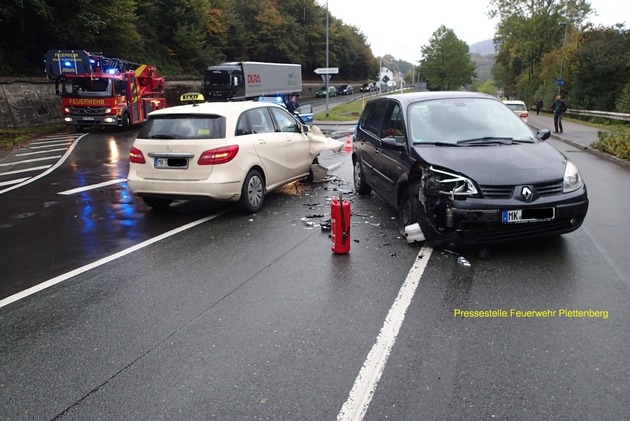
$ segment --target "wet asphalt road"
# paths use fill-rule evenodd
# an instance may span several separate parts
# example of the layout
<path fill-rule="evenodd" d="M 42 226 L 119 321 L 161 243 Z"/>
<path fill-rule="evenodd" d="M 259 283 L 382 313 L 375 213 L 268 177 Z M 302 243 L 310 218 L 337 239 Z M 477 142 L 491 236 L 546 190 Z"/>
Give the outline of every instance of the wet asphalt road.
<path fill-rule="evenodd" d="M 350 154 L 325 154 L 320 160 L 336 178 L 320 184 L 295 182 L 268 196 L 263 211 L 255 215 L 239 214 L 225 206 L 182 203 L 166 214 L 151 211 L 127 191 L 124 181 L 84 192 L 60 195 L 78 187 L 126 177 L 125 157 L 134 133 L 92 133 L 79 141 L 64 165 L 38 180 L 0 195 L 1 299 L 51 279 L 63 279 L 50 287 L 0 307 L 0 397 L 0 419 L 252 419 L 319 420 L 337 419 L 412 267 L 424 259 L 428 260 L 366 411 L 364 420 L 403 419 L 629 419 L 630 333 L 629 327 L 630 265 L 627 252 L 629 196 L 618 191 L 629 183 L 629 172 L 561 143 L 553 142 L 577 164 L 588 185 L 591 204 L 585 226 L 573 233 L 554 240 L 491 249 L 490 259 L 480 261 L 473 252 L 422 249 L 418 244 L 409 245 L 396 234 L 395 212 L 374 195 L 362 198 L 352 195 Z M 331 253 L 329 235 L 317 225 L 329 211 L 329 198 L 345 191 L 352 207 L 351 252 L 340 257 Z M 453 317 L 456 310 L 497 310 L 496 317 Z M 600 317 L 570 317 L 558 314 L 562 309 L 600 311 Z M 549 317 L 518 317 L 510 311 L 547 310 Z M 164 234 L 204 218 L 209 220 L 170 236 Z M 457 263 L 460 256 L 470 262 L 470 268 Z"/>

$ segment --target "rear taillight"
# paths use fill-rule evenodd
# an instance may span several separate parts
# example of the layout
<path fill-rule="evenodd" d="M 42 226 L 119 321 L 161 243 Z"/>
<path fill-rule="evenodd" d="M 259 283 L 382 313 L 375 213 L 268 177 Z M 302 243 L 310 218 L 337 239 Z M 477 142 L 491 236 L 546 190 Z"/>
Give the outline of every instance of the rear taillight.
<path fill-rule="evenodd" d="M 528 117 L 528 113 L 522 113 L 521 116 L 521 118 L 526 118 Z"/>
<path fill-rule="evenodd" d="M 198 165 L 214 165 L 226 163 L 231 161 L 237 154 L 239 149 L 238 145 L 233 145 L 209 150 L 203 152 L 198 161 Z"/>
<path fill-rule="evenodd" d="M 146 161 L 142 152 L 138 149 L 134 147 L 133 146 L 130 150 L 129 157 L 131 163 L 141 164 L 145 164 L 147 162 Z"/>

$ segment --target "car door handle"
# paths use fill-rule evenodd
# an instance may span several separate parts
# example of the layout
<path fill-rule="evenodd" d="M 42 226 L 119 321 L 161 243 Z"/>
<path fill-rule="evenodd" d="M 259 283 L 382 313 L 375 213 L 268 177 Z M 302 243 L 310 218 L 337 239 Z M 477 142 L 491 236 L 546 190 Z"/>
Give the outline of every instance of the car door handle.
<path fill-rule="evenodd" d="M 260 139 L 258 140 L 259 144 L 267 144 L 267 141 L 263 139 Z"/>

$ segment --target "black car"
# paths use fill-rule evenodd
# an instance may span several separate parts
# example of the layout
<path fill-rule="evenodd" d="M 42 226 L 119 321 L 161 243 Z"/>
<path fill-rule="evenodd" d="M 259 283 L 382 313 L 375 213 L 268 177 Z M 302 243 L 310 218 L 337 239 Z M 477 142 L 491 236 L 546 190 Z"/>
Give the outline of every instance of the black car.
<path fill-rule="evenodd" d="M 374 85 L 371 83 L 363 83 L 360 89 L 361 92 L 372 92 L 374 89 Z"/>
<path fill-rule="evenodd" d="M 337 89 L 337 94 L 340 95 L 353 95 L 353 87 L 350 85 L 340 85 Z"/>
<path fill-rule="evenodd" d="M 493 96 L 470 92 L 422 92 L 418 93 L 389 95 L 368 101 L 360 118 L 353 144 L 354 185 L 358 194 L 365 195 L 374 190 L 398 211 L 399 229 L 403 235 L 419 229 L 429 245 L 436 247 L 484 246 L 489 244 L 564 234 L 576 230 L 583 222 L 589 206 L 586 187 L 575 165 L 545 140 L 551 135 L 548 129 L 535 133 L 508 108 Z"/>

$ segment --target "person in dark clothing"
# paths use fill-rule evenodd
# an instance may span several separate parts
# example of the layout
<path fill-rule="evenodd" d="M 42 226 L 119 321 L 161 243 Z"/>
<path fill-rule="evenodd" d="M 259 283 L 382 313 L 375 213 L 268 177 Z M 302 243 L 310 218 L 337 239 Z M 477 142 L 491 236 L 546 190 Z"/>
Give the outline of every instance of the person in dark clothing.
<path fill-rule="evenodd" d="M 540 111 L 543 106 L 543 102 L 541 98 L 538 98 L 535 103 L 536 113 L 538 116 Z"/>
<path fill-rule="evenodd" d="M 297 101 L 297 97 L 296 95 L 292 95 L 290 100 L 287 104 L 287 108 L 289 112 L 293 114 L 295 110 L 295 109 L 299 108 L 300 105 L 299 104 Z"/>
<path fill-rule="evenodd" d="M 554 133 L 563 133 L 562 118 L 563 114 L 565 113 L 568 108 L 567 104 L 563 101 L 560 95 L 558 95 L 552 105 L 551 108 L 554 113 L 554 125 L 555 129 Z"/>

